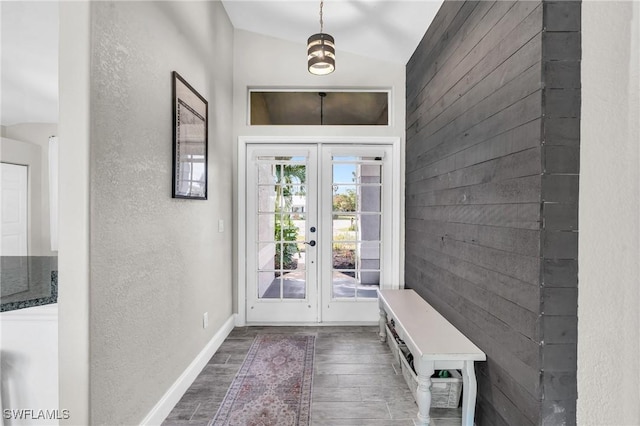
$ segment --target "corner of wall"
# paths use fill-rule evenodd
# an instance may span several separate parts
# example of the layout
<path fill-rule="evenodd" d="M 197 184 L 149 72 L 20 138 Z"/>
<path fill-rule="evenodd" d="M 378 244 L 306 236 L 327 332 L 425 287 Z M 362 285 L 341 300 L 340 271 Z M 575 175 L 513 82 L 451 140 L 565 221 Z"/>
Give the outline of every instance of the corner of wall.
<path fill-rule="evenodd" d="M 541 422 L 545 424 L 575 424 L 577 389 L 576 381 L 577 343 L 578 252 L 578 203 L 580 144 L 580 119 L 581 1 L 555 2 L 543 1 L 542 76 L 544 82 L 541 156 L 542 170 L 541 212 L 542 216 L 541 249 L 542 271 L 541 276 L 540 361 L 542 383 Z"/>
<path fill-rule="evenodd" d="M 640 424 L 640 312 L 640 157 L 640 69 L 640 4 L 634 1 L 606 2 L 584 1 L 582 5 L 582 90 L 580 206 L 578 325 L 578 391 L 577 418 L 580 425 L 623 424 Z"/>
<path fill-rule="evenodd" d="M 60 94 L 59 107 L 60 113 L 59 134 L 64 143 L 60 144 L 59 209 L 59 296 L 58 300 L 59 320 L 59 390 L 60 408 L 69 411 L 70 419 L 60 420 L 63 425 L 89 424 L 90 415 L 89 354 L 89 137 L 90 25 L 90 2 L 60 2 L 60 25 L 59 80 Z"/>

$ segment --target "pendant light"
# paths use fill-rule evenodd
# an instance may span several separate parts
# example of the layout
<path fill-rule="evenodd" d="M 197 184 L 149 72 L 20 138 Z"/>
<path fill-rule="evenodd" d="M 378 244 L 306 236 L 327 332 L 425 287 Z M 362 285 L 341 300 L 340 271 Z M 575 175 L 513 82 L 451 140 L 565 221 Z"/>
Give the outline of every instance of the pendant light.
<path fill-rule="evenodd" d="M 331 35 L 323 33 L 323 1 L 321 0 L 320 5 L 320 32 L 309 37 L 308 40 L 308 69 L 310 73 L 317 75 L 325 75 L 329 74 L 335 70 L 335 48 L 334 39 Z"/>

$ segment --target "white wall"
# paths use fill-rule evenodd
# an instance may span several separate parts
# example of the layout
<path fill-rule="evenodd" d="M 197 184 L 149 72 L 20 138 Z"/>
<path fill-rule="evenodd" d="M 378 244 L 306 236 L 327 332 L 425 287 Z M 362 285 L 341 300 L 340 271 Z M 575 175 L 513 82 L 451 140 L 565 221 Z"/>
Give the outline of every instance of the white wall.
<path fill-rule="evenodd" d="M 59 409 L 58 400 L 58 338 L 57 327 L 58 313 L 56 304 L 47 305 L 0 313 L 0 357 L 2 377 L 0 391 L 1 398 L 0 405 L 5 426 L 20 425 L 57 425 L 59 421 L 55 418 L 64 414 L 54 411 Z M 53 418 L 36 420 L 26 417 L 21 418 L 10 414 L 8 419 L 5 410 L 21 410 L 35 410 L 35 416 L 39 415 L 39 410 L 49 411 Z"/>
<path fill-rule="evenodd" d="M 61 28 L 61 69 L 76 60 L 79 82 L 66 81 L 67 92 L 61 80 L 60 141 L 66 141 L 68 132 L 78 153 L 61 150 L 61 169 L 72 160 L 79 179 L 76 196 L 65 190 L 66 211 L 61 211 L 61 261 L 60 294 L 61 346 L 74 345 L 73 336 L 90 341 L 87 365 L 81 358 L 87 347 L 61 352 L 61 406 L 73 406 L 71 424 L 139 424 L 232 314 L 231 299 L 231 232 L 218 232 L 218 218 L 225 221 L 227 231 L 231 224 L 231 203 L 232 65 L 233 29 L 220 2 L 115 2 L 62 6 L 61 25 L 70 24 L 80 34 L 77 42 Z M 203 201 L 171 199 L 172 149 L 171 72 L 176 70 L 209 101 L 209 200 Z M 62 223 L 68 223 L 76 216 L 81 231 L 65 235 L 67 244 L 73 239 L 79 244 L 63 254 Z M 89 115 L 80 113 L 75 128 L 70 128 L 70 112 L 75 110 L 72 100 L 89 101 Z M 70 51 L 64 42 L 75 47 L 80 60 L 66 56 Z M 64 255 L 80 252 L 75 266 Z M 203 312 L 209 313 L 209 328 L 202 329 Z M 67 360 L 79 360 L 76 372 Z M 77 389 L 70 388 L 74 378 L 79 379 Z M 89 136 L 81 134 L 88 124 Z M 71 292 L 78 297 L 72 305 Z M 70 323 L 74 316 L 80 325 Z"/>
<path fill-rule="evenodd" d="M 606 2 L 584 1 L 582 5 L 582 53 L 581 180 L 580 184 L 579 233 L 578 370 L 578 425 L 640 425 L 640 295 L 640 215 L 639 100 L 640 2 Z"/>

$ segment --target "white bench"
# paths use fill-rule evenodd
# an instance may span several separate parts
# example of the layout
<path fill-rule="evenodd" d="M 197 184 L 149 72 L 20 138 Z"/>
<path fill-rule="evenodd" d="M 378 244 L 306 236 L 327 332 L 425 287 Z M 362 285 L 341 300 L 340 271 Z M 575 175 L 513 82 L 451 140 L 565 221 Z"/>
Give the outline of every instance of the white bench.
<path fill-rule="evenodd" d="M 435 370 L 458 369 L 462 372 L 463 383 L 462 406 L 462 425 L 473 426 L 477 386 L 473 362 L 486 360 L 486 354 L 474 344 L 413 290 L 379 290 L 380 318 L 380 341 L 386 341 L 385 326 L 390 319 L 394 319 L 395 329 L 399 337 L 403 340 L 412 354 L 418 382 L 416 396 L 418 407 L 418 424 L 426 425 L 430 424 L 431 388 L 431 377 Z"/>

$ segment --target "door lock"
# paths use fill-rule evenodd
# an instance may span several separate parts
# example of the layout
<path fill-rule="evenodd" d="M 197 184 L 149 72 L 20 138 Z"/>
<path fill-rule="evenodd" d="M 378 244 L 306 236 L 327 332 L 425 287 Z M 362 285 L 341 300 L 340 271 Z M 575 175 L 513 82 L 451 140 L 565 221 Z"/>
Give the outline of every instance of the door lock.
<path fill-rule="evenodd" d="M 311 233 L 315 233 L 316 231 L 316 227 L 311 227 L 310 230 Z"/>

